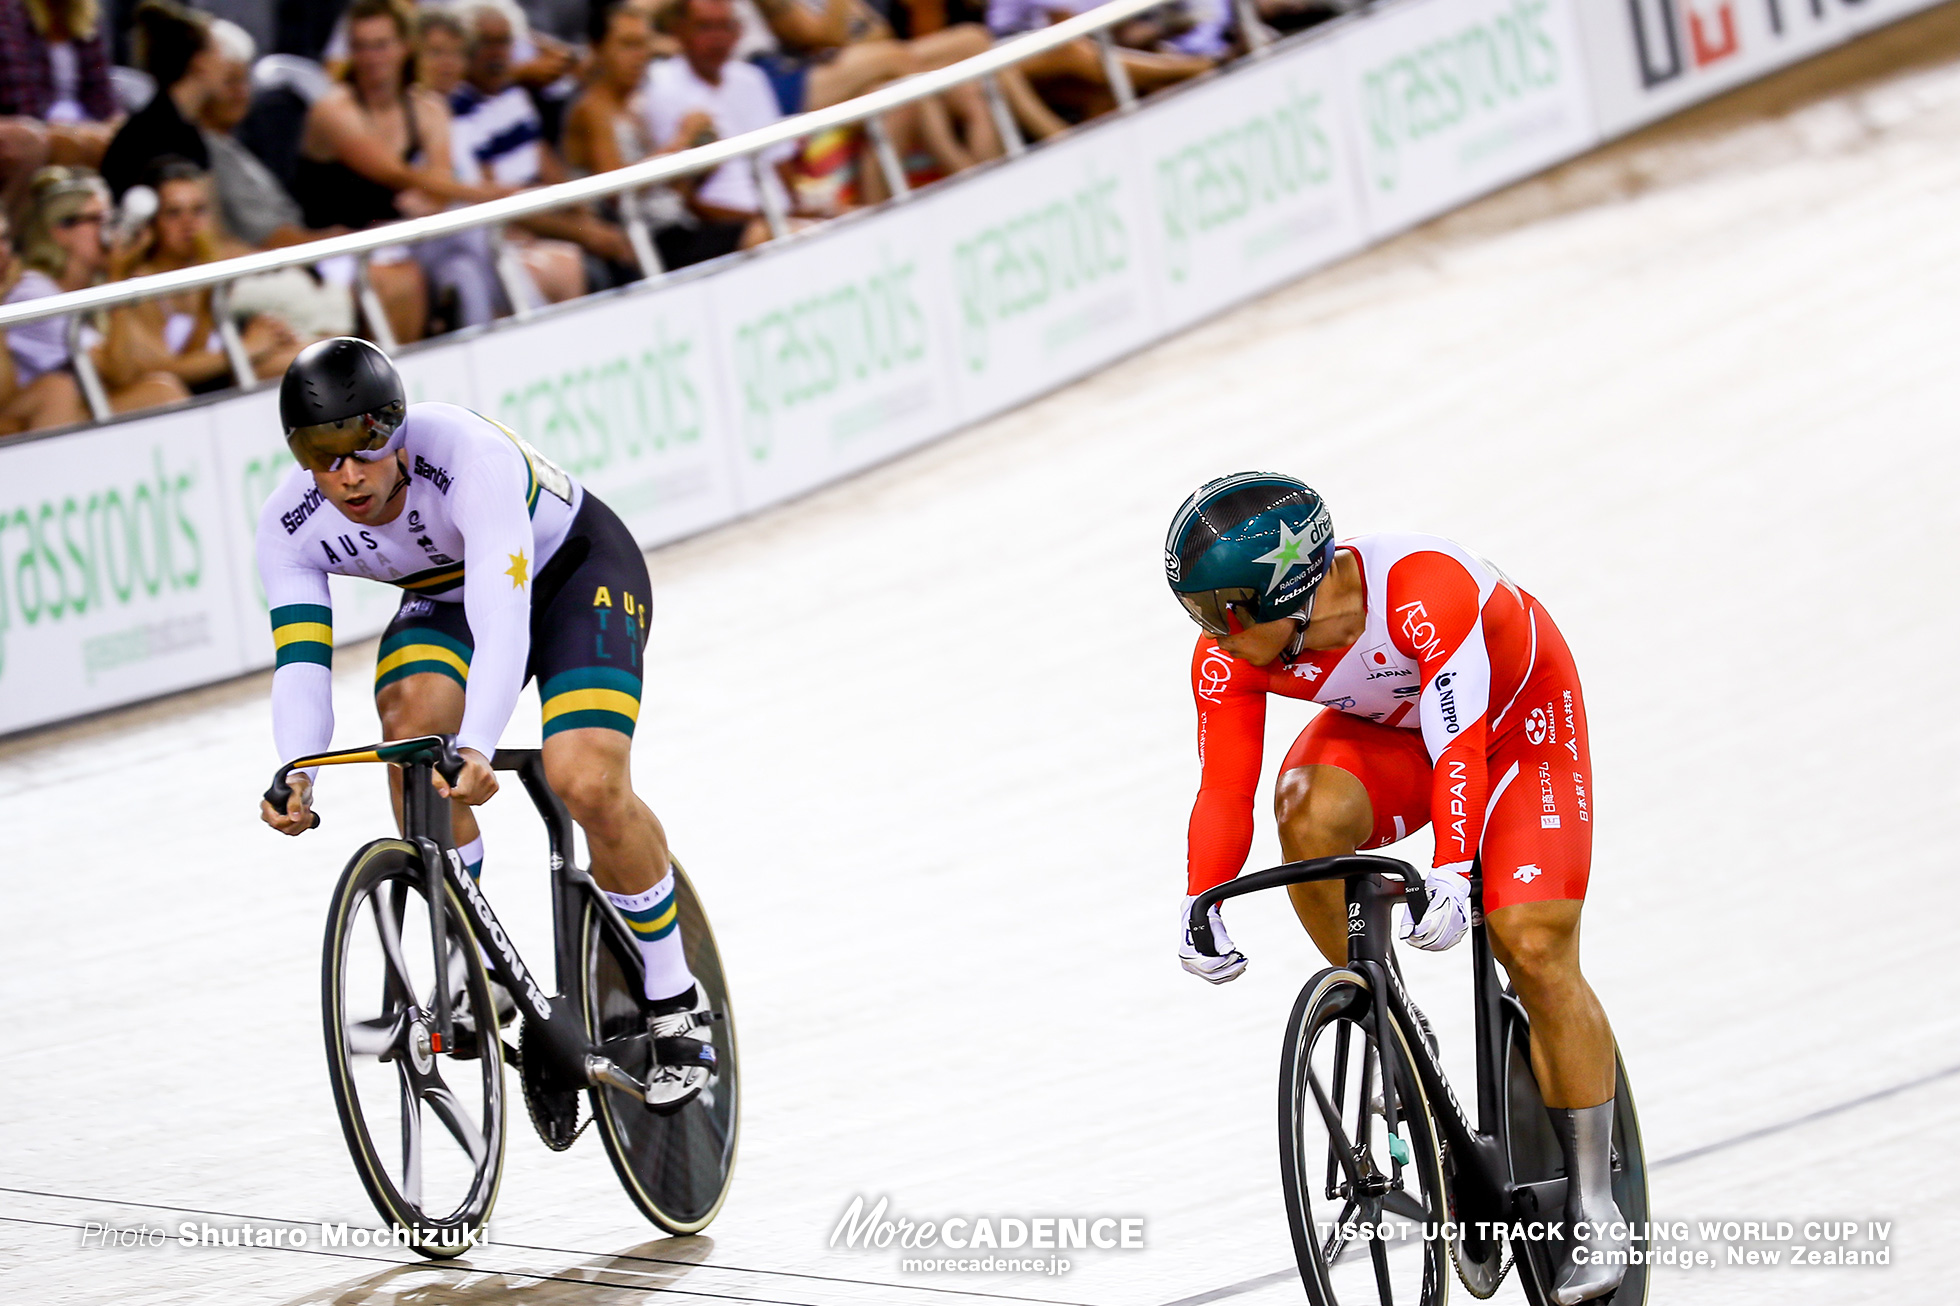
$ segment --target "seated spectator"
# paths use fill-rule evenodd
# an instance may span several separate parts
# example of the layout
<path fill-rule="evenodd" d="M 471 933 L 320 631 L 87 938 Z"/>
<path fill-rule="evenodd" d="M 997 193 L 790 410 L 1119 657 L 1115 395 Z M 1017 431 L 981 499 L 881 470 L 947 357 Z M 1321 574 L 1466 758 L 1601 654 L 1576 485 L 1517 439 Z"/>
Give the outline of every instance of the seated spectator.
<path fill-rule="evenodd" d="M 10 351 L 0 347 L 0 437 L 86 421 L 89 415 L 74 376 L 64 371 L 46 372 L 25 385 L 20 384 Z M 13 251 L 11 231 L 4 213 L 0 211 L 0 296 L 10 293 L 23 270 Z"/>
<path fill-rule="evenodd" d="M 466 77 L 448 98 L 454 121 L 452 140 L 458 171 L 468 179 L 482 177 L 517 188 L 566 181 L 566 167 L 544 136 L 544 123 L 530 94 L 513 79 L 512 54 L 516 34 L 502 5 L 469 0 L 460 11 L 468 33 Z M 527 219 L 506 230 L 506 239 L 519 247 L 520 258 L 547 301 L 558 302 L 585 293 L 587 279 L 585 254 L 594 255 L 598 284 L 617 285 L 634 263 L 631 246 L 621 228 L 582 206 Z"/>
<path fill-rule="evenodd" d="M 101 173 L 117 200 L 142 181 L 158 158 L 180 157 L 208 169 L 208 151 L 195 122 L 218 89 L 224 60 L 212 37 L 208 17 L 167 0 L 142 0 L 134 14 L 133 54 L 139 65 L 155 79 L 157 90 L 148 103 L 124 121 L 102 158 Z"/>
<path fill-rule="evenodd" d="M 214 221 L 209 174 L 185 159 L 161 159 L 147 180 L 157 196 L 157 205 L 129 275 L 142 276 L 195 266 L 251 252 L 242 245 L 220 235 Z M 156 366 L 180 379 L 194 394 L 226 389 L 236 382 L 213 317 L 211 290 L 204 290 L 143 301 L 113 311 L 131 317 L 133 329 L 155 349 Z M 256 379 L 280 376 L 307 339 L 301 338 L 283 319 L 264 312 L 235 315 L 246 319 L 240 334 Z"/>
<path fill-rule="evenodd" d="M 205 103 L 198 121 L 208 155 L 220 229 L 232 239 L 254 250 L 279 248 L 345 232 L 345 228 L 309 229 L 299 204 L 268 167 L 234 135 L 252 104 L 251 70 L 256 51 L 250 35 L 226 20 L 211 23 L 211 36 L 222 58 L 216 92 Z M 303 338 L 355 334 L 356 326 L 351 260 L 336 260 L 322 275 L 300 267 L 264 274 L 233 283 L 233 313 L 267 312 L 287 322 Z M 417 264 L 407 260 L 370 265 L 370 278 L 397 340 L 419 339 L 426 314 L 426 283 Z"/>
<path fill-rule="evenodd" d="M 1086 37 L 1032 57 L 1019 65 L 1045 100 L 1086 118 L 1115 108 L 1116 104 L 1096 41 Z M 1205 72 L 1217 64 L 1214 55 L 1117 47 L 1118 58 L 1137 94 L 1147 94 Z M 1093 7 L 1095 0 L 989 0 L 988 24 L 994 35 L 1003 38 L 1049 26 Z"/>
<path fill-rule="evenodd" d="M 47 164 L 96 167 L 123 116 L 111 82 L 108 32 L 97 0 L 0 0 L 0 203 L 11 210 L 19 204 L 31 175 Z"/>
<path fill-rule="evenodd" d="M 104 280 L 112 255 L 104 235 L 110 212 L 108 188 L 92 170 L 53 166 L 41 170 L 30 181 L 19 241 L 24 268 L 4 301 L 14 303 L 80 289 Z M 81 335 L 114 412 L 123 413 L 182 400 L 189 393 L 178 377 L 158 368 L 154 350 L 134 331 L 127 315 L 110 314 L 107 338 L 86 327 Z M 51 318 L 8 329 L 6 336 L 17 384 L 29 387 L 48 373 L 72 371 L 66 318 Z"/>
<path fill-rule="evenodd" d="M 986 29 L 974 23 L 942 28 L 899 41 L 886 17 L 865 0 L 756 0 L 778 49 L 752 57 L 769 74 L 786 113 L 806 112 L 846 101 L 902 77 L 940 68 L 984 52 L 993 42 Z M 886 117 L 893 137 L 915 136 L 946 174 L 1001 155 L 1003 145 L 980 84 L 975 81 Z M 1017 70 L 1007 69 L 1000 76 L 1001 86 L 1025 131 L 1044 138 L 1066 126 L 1044 107 Z"/>
<path fill-rule="evenodd" d="M 414 20 L 405 0 L 354 0 L 346 12 L 350 58 L 342 83 L 312 105 L 305 122 L 294 189 L 309 226 L 362 228 L 439 211 L 446 204 L 480 202 L 512 193 L 506 186 L 459 182 L 451 166 L 448 109 L 434 94 L 408 85 L 407 68 Z M 473 325 L 493 318 L 499 295 L 482 233 L 464 233 L 415 245 L 411 252 L 439 293 L 453 297 L 450 325 Z"/>
<path fill-rule="evenodd" d="M 741 30 L 730 0 L 678 0 L 673 30 L 683 53 L 654 63 L 648 72 L 644 108 L 651 140 L 673 140 L 690 114 L 705 114 L 714 134 L 699 133 L 690 144 L 701 145 L 715 138 L 729 138 L 770 125 L 783 118 L 767 76 L 752 63 L 731 58 Z M 723 164 L 693 188 L 688 206 L 706 222 L 746 225 L 745 246 L 768 239 L 769 233 L 761 218 L 765 204 L 747 157 Z M 767 151 L 760 178 L 783 213 L 794 211 L 786 170 L 796 154 L 796 146 L 786 143 Z"/>
<path fill-rule="evenodd" d="M 588 84 L 567 115 L 564 152 L 569 170 L 580 175 L 611 171 L 655 154 L 680 151 L 716 134 L 709 114 L 699 110 L 682 114 L 670 139 L 657 146 L 650 134 L 642 100 L 643 83 L 654 51 L 654 32 L 645 11 L 631 0 L 613 0 L 593 7 L 592 68 Z M 683 197 L 693 191 L 692 183 L 674 187 L 657 187 L 636 197 L 647 220 L 663 267 L 673 270 L 730 253 L 741 247 L 753 221 L 714 222 L 702 220 L 686 207 Z M 754 243 L 766 238 L 766 228 L 758 228 Z"/>

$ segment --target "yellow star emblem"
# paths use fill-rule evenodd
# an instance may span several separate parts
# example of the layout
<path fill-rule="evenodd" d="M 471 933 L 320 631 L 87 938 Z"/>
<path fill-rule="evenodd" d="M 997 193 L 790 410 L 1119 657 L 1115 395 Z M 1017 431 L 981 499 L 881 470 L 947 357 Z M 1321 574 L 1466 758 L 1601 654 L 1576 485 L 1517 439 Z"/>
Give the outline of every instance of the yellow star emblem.
<path fill-rule="evenodd" d="M 522 550 L 518 554 L 508 555 L 511 564 L 504 573 L 512 578 L 514 589 L 522 589 L 528 581 L 528 560 Z"/>

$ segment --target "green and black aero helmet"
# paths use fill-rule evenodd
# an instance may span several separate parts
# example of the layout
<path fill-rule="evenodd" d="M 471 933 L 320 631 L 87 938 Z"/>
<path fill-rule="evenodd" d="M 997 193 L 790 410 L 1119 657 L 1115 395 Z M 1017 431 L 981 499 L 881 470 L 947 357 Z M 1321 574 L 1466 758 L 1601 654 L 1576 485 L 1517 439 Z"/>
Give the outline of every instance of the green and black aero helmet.
<path fill-rule="evenodd" d="M 1313 594 L 1332 566 L 1335 547 L 1330 513 L 1323 499 L 1303 481 L 1283 474 L 1244 472 L 1208 481 L 1184 501 L 1173 518 L 1165 543 L 1165 571 L 1170 588 L 1195 621 L 1214 637 L 1230 634 L 1235 610 L 1241 626 L 1309 613 Z"/>

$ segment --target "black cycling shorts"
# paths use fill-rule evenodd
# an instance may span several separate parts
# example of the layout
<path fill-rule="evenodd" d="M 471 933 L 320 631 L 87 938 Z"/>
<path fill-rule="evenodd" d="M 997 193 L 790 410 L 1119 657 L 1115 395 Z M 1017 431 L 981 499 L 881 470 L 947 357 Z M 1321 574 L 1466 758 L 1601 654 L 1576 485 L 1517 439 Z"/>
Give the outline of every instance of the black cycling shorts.
<path fill-rule="evenodd" d="M 628 529 L 610 509 L 588 491 L 560 547 L 538 573 L 533 585 L 527 677 L 539 680 L 544 737 L 575 728 L 606 728 L 632 736 L 643 682 L 642 656 L 647 636 L 651 584 L 642 553 Z M 414 674 L 443 674 L 466 688 L 473 641 L 462 602 L 444 602 L 409 593 L 381 638 L 374 691 Z"/>

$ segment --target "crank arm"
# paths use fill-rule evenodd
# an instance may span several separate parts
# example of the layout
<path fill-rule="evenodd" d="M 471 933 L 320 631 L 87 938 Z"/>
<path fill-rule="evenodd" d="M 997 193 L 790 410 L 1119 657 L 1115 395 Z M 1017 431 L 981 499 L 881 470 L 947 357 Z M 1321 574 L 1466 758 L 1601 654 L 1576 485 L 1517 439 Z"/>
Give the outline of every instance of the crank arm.
<path fill-rule="evenodd" d="M 609 1058 L 595 1054 L 588 1054 L 585 1059 L 585 1069 L 588 1080 L 593 1084 L 602 1084 L 631 1094 L 644 1102 L 647 1091 L 647 1085 L 619 1066 Z"/>

